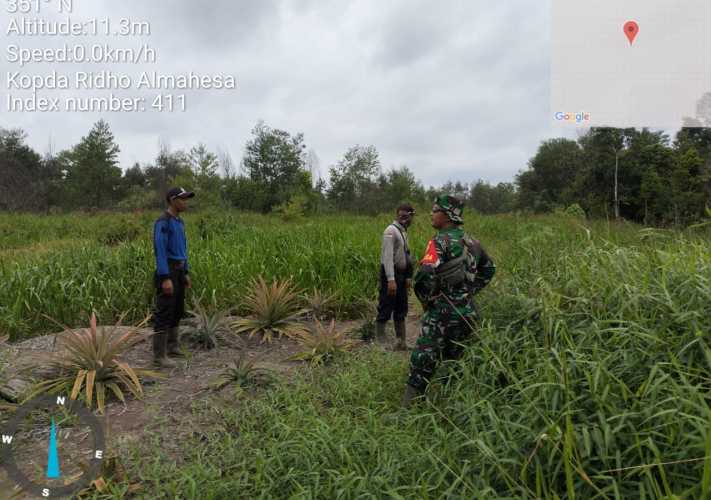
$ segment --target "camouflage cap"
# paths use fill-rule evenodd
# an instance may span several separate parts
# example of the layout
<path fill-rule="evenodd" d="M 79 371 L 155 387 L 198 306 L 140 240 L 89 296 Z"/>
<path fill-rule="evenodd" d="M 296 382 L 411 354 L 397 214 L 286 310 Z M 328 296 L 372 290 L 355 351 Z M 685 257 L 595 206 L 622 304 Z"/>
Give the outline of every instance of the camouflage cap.
<path fill-rule="evenodd" d="M 463 212 L 463 201 L 452 195 L 440 195 L 434 200 L 433 211 L 441 211 L 445 212 L 451 221 L 456 224 L 463 224 L 462 214 Z"/>

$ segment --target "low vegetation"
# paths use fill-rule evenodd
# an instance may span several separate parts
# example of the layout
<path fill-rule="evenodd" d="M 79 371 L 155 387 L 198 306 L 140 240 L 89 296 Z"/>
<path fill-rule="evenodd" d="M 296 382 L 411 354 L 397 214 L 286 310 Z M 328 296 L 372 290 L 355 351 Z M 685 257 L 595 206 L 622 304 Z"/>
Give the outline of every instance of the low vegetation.
<path fill-rule="evenodd" d="M 230 385 L 232 385 L 240 389 L 245 389 L 270 386 L 276 379 L 274 373 L 267 369 L 257 366 L 257 359 L 251 359 L 246 356 L 244 352 L 240 352 L 235 360 L 231 362 L 219 376 L 213 381 L 212 386 L 216 391 Z"/>
<path fill-rule="evenodd" d="M 3 352 L 0 350 L 0 386 L 6 381 L 5 377 L 5 373 L 7 365 L 9 361 Z M 4 400 L 0 397 L 0 410 L 7 411 L 12 411 L 16 408 L 15 404 Z M 9 336 L 0 336 L 0 349 L 8 342 Z"/>
<path fill-rule="evenodd" d="M 214 304 L 211 309 L 202 305 L 199 301 L 195 301 L 192 308 L 189 312 L 193 319 L 193 326 L 189 329 L 188 338 L 201 347 L 205 349 L 212 349 L 216 347 L 221 343 L 234 344 L 235 342 L 228 318 L 229 310 L 218 310 Z"/>
<path fill-rule="evenodd" d="M 331 315 L 335 312 L 337 304 L 337 293 L 332 294 L 324 293 L 317 289 L 313 289 L 311 293 L 304 296 L 306 304 L 306 310 L 310 317 L 315 320 L 323 320 L 326 316 Z"/>
<path fill-rule="evenodd" d="M 480 240 L 499 266 L 495 280 L 477 298 L 481 322 L 450 383 L 434 382 L 421 406 L 408 412 L 398 407 L 407 374 L 407 358 L 376 349 L 360 349 L 308 369 L 296 370 L 286 379 L 218 411 L 208 405 L 193 409 L 202 423 L 219 418 L 219 429 L 182 442 L 178 451 L 138 444 L 128 467 L 132 482 L 142 481 L 144 496 L 189 498 L 270 497 L 561 498 L 703 498 L 711 494 L 711 467 L 709 456 L 710 400 L 711 264 L 708 227 L 702 224 L 684 231 L 642 229 L 634 224 L 593 221 L 564 215 L 480 217 L 466 213 L 466 229 Z M 271 337 L 302 314 L 303 289 L 337 293 L 335 314 L 372 317 L 366 306 L 376 295 L 378 238 L 389 218 L 309 218 L 287 226 L 278 218 L 226 213 L 210 217 L 205 240 L 189 232 L 194 293 L 215 298 L 217 307 L 248 315 L 241 331 L 260 336 L 270 324 L 282 325 Z M 0 328 L 19 339 L 45 325 L 35 310 L 60 311 L 74 324 L 89 304 L 111 315 L 125 305 L 137 316 L 150 301 L 151 244 L 140 239 L 109 248 L 94 243 L 95 219 L 79 217 L 68 226 L 66 238 L 90 242 L 77 248 L 56 250 L 49 264 L 46 254 L 16 253 L 1 261 Z M 29 238 L 25 247 L 57 245 L 58 234 L 36 228 L 63 222 L 62 219 L 22 219 Z M 222 375 L 226 386 L 253 387 L 255 362 L 244 356 Z M 420 256 L 432 230 L 424 216 L 410 229 L 413 253 Z M 114 497 L 127 494 L 129 482 L 110 484 Z M 275 296 L 288 297 L 289 307 L 274 306 Z M 188 231 L 197 231 L 192 218 L 188 214 Z"/>
<path fill-rule="evenodd" d="M 346 333 L 337 331 L 335 321 L 331 321 L 330 325 L 324 327 L 321 322 L 317 320 L 312 330 L 300 333 L 296 337 L 296 341 L 305 349 L 291 357 L 295 360 L 307 361 L 314 365 L 318 365 L 330 362 L 337 357 L 346 353 L 355 346 L 355 342 L 347 337 Z"/>
<path fill-rule="evenodd" d="M 74 401 L 82 396 L 87 407 L 92 408 L 95 404 L 99 411 L 103 414 L 107 396 L 113 395 L 120 401 L 125 401 L 124 390 L 138 398 L 142 397 L 143 393 L 140 377 L 156 377 L 160 375 L 149 370 L 134 368 L 121 359 L 121 355 L 145 338 L 138 328 L 120 331 L 118 324 L 113 328 L 97 327 L 96 315 L 92 314 L 89 327 L 81 330 L 68 330 L 61 337 L 60 341 L 62 349 L 48 356 L 47 365 L 50 375 L 36 386 L 32 395 L 46 392 L 51 393 L 68 393 Z"/>
<path fill-rule="evenodd" d="M 215 434 L 208 443 L 185 443 L 183 465 L 175 466 L 168 457 L 138 460 L 141 474 L 149 489 L 171 495 L 192 497 L 190 491 L 217 498 L 238 490 L 242 496 L 285 497 L 310 493 L 319 498 L 333 498 L 346 491 L 352 497 L 581 498 L 701 498 L 710 493 L 711 466 L 706 461 L 709 433 L 709 348 L 705 333 L 711 331 L 711 259 L 707 239 L 675 232 L 641 231 L 635 226 L 607 227 L 568 217 L 557 219 L 476 219 L 477 232 L 500 268 L 496 280 L 478 297 L 482 322 L 449 384 L 433 383 L 423 405 L 406 413 L 398 408 L 407 372 L 407 360 L 379 350 L 365 349 L 321 367 L 297 373 L 288 385 L 278 384 L 248 405 L 231 407 L 221 416 L 240 432 Z M 232 471 L 216 479 L 214 470 Z"/>
<path fill-rule="evenodd" d="M 280 281 L 276 280 L 269 285 L 265 281 L 260 275 L 250 286 L 251 292 L 246 298 L 244 304 L 248 311 L 249 317 L 236 320 L 231 324 L 236 333 L 247 333 L 250 337 L 259 334 L 262 342 L 271 342 L 274 337 L 293 337 L 304 331 L 304 327 L 297 319 L 306 312 L 300 306 L 299 295 L 291 280 Z"/>

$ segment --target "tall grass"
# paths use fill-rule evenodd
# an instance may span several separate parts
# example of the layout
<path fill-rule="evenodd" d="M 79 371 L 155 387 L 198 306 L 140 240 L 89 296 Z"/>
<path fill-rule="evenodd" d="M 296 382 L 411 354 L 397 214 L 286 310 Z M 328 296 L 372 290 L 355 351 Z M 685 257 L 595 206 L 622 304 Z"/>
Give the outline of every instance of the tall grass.
<path fill-rule="evenodd" d="M 60 216 L 0 215 L 0 332 L 4 331 L 17 340 L 53 330 L 54 326 L 44 315 L 68 325 L 80 325 L 83 318 L 94 309 L 102 322 L 111 323 L 126 311 L 128 320 L 140 321 L 151 307 L 152 297 L 153 250 L 150 235 L 154 214 L 111 214 Z M 273 217 L 228 213 L 196 213 L 186 215 L 191 265 L 196 294 L 215 298 L 217 307 L 224 309 L 238 308 L 247 293 L 247 285 L 259 274 L 268 279 L 290 277 L 299 288 L 338 294 L 337 312 L 340 316 L 355 317 L 376 294 L 380 236 L 392 217 L 319 217 L 288 225 Z M 574 221 L 554 218 L 488 217 L 469 216 L 467 226 L 498 259 L 504 272 L 515 274 L 540 266 L 558 252 L 577 247 L 589 231 Z M 115 231 L 122 219 L 130 228 L 139 223 L 145 230 L 136 239 L 113 246 L 103 245 L 107 230 Z M 419 217 L 411 232 L 412 248 L 419 256 L 432 232 L 426 215 Z M 640 241 L 635 228 L 608 230 L 599 225 L 592 230 L 598 239 Z"/>
<path fill-rule="evenodd" d="M 711 330 L 711 256 L 708 241 L 679 233 L 641 230 L 633 225 L 583 224 L 572 219 L 511 217 L 471 218 L 468 226 L 496 260 L 499 270 L 491 286 L 479 296 L 483 321 L 465 355 L 458 376 L 446 385 L 434 383 L 425 406 L 406 412 L 397 408 L 407 371 L 405 359 L 375 350 L 364 350 L 329 367 L 301 373 L 288 385 L 277 386 L 256 399 L 238 401 L 230 408 L 195 410 L 206 424 L 207 442 L 184 442 L 180 464 L 161 454 L 158 442 L 134 457 L 133 472 L 143 480 L 146 497 L 217 498 L 406 498 L 701 498 L 709 494 L 709 406 L 711 358 L 708 335 Z M 378 234 L 384 220 L 357 219 L 351 222 L 298 226 L 302 234 L 346 237 L 363 259 L 376 258 Z M 413 245 L 420 252 L 430 230 L 421 219 L 413 232 Z M 274 268 L 303 260 L 296 254 Z M 354 279 L 361 278 L 356 265 L 347 267 Z M 368 293 L 364 280 L 352 294 Z M 286 229 L 276 223 L 270 230 L 279 234 Z M 327 271 L 341 263 L 321 262 Z M 117 497 L 126 485 L 114 485 Z"/>
<path fill-rule="evenodd" d="M 7 231 L 0 238 L 4 248 L 0 252 L 0 331 L 6 331 L 15 340 L 52 330 L 54 326 L 44 315 L 70 325 L 79 324 L 85 313 L 95 310 L 103 322 L 111 322 L 123 312 L 129 312 L 127 320 L 140 320 L 151 306 L 152 297 L 153 251 L 150 239 L 151 221 L 144 217 L 145 233 L 135 240 L 110 247 L 100 244 L 103 227 L 123 215 L 102 216 L 100 225 L 91 216 L 77 216 L 65 231 L 56 230 L 69 223 L 65 217 L 18 216 L 17 221 L 8 216 L 0 217 L 0 226 L 16 225 L 17 230 L 27 241 L 23 248 L 15 234 Z M 268 217 L 223 214 L 187 216 L 191 269 L 197 295 L 215 297 L 217 306 L 226 309 L 238 307 L 247 292 L 248 284 L 259 274 L 267 279 L 291 277 L 298 288 L 315 288 L 328 292 L 340 291 L 340 314 L 351 315 L 358 311 L 360 301 L 371 296 L 376 283 L 377 252 L 379 224 L 363 230 L 359 223 L 367 220 L 326 218 L 290 226 Z M 198 222 L 205 219 L 206 239 L 198 233 Z"/>

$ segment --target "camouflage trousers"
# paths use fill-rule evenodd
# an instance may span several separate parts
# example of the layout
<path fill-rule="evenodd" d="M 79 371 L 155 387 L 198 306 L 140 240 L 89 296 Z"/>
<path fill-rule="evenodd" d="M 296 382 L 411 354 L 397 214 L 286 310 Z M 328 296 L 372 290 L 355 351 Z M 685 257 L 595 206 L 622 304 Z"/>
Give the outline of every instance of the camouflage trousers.
<path fill-rule="evenodd" d="M 471 327 L 460 317 L 448 317 L 428 311 L 422 317 L 421 333 L 410 359 L 410 372 L 407 383 L 420 391 L 424 391 L 430 382 L 437 368 L 442 361 L 456 360 L 460 358 L 464 349 L 463 345 L 472 335 Z M 468 322 L 473 323 L 474 318 L 467 318 Z"/>

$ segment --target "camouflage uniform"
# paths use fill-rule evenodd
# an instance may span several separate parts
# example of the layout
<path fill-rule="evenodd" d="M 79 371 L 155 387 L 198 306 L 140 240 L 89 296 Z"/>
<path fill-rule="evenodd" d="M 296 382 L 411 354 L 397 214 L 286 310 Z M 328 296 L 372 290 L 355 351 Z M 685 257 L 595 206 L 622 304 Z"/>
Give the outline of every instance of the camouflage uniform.
<path fill-rule="evenodd" d="M 408 385 L 422 393 L 429 383 L 440 361 L 459 359 L 464 348 L 460 345 L 472 335 L 471 327 L 477 316 L 473 296 L 486 286 L 495 275 L 495 265 L 478 242 L 469 237 L 460 226 L 462 222 L 462 204 L 458 199 L 445 195 L 437 198 L 432 211 L 442 210 L 456 226 L 439 230 L 429 243 L 414 280 L 414 291 L 425 311 L 421 320 L 422 326 L 421 334 L 411 355 Z M 462 257 L 465 251 L 474 258 L 467 261 L 467 256 Z M 447 279 L 446 274 L 455 275 L 460 278 Z"/>

